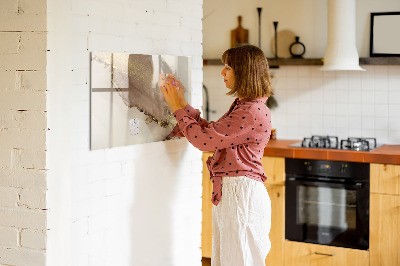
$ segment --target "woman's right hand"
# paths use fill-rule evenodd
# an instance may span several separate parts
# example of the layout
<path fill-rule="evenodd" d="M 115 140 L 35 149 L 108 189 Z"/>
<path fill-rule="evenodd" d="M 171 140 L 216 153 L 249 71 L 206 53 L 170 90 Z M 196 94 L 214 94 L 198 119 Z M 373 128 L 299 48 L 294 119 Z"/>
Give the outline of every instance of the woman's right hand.
<path fill-rule="evenodd" d="M 176 86 L 179 88 L 178 93 L 179 101 L 181 106 L 184 108 L 186 107 L 187 103 L 185 99 L 185 89 L 183 85 L 180 80 L 179 81 L 176 77 L 172 76 L 172 81 L 175 82 Z M 167 77 L 170 78 L 170 76 Z"/>

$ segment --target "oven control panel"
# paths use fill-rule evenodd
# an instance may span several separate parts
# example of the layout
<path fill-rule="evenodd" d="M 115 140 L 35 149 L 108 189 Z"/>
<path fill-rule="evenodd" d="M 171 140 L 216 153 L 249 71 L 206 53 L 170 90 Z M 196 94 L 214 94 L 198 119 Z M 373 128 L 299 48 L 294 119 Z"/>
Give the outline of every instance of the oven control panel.
<path fill-rule="evenodd" d="M 317 160 L 297 159 L 286 158 L 286 162 L 285 166 L 286 170 L 286 174 L 304 176 L 322 176 L 340 178 L 348 178 L 365 179 L 369 179 L 369 164 L 367 163 L 348 162 L 338 161 Z"/>

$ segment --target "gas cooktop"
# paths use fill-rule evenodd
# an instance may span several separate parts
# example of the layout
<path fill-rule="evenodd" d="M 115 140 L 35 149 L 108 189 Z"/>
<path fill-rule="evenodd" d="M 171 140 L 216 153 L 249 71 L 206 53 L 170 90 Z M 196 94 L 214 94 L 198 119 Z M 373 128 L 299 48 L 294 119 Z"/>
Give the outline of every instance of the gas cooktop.
<path fill-rule="evenodd" d="M 366 151 L 370 151 L 382 145 L 377 145 L 376 138 L 351 137 L 339 141 L 339 138 L 336 136 L 322 136 L 314 135 L 310 137 L 305 137 L 302 142 L 297 143 L 288 145 L 292 147 L 313 148 L 334 149 L 345 150 Z"/>

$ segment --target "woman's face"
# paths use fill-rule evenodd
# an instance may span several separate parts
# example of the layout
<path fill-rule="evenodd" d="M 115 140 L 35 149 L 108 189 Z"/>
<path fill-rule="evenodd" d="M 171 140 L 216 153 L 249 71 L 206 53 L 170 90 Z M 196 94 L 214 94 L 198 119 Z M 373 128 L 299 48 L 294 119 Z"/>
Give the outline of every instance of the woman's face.
<path fill-rule="evenodd" d="M 225 85 L 227 88 L 232 89 L 234 88 L 235 81 L 235 77 L 233 69 L 228 65 L 226 63 L 223 69 L 222 68 L 221 75 L 223 76 Z"/>

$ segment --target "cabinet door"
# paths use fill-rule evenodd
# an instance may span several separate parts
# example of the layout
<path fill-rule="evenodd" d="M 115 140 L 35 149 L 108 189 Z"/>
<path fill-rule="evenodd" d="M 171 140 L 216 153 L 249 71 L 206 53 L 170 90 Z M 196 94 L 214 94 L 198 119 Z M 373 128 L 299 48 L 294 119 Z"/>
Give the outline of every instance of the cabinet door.
<path fill-rule="evenodd" d="M 285 191 L 284 186 L 277 186 L 265 184 L 271 201 L 272 212 L 271 213 L 271 230 L 269 236 L 271 243 L 271 249 L 266 258 L 266 266 L 276 266 L 283 265 L 284 236 L 285 230 L 284 224 L 285 211 L 284 213 L 285 197 Z"/>
<path fill-rule="evenodd" d="M 201 239 L 202 245 L 202 257 L 211 258 L 212 250 L 212 204 L 211 200 L 212 192 L 212 184 L 210 181 L 210 177 L 208 169 L 206 165 L 206 162 L 209 156 L 213 156 L 211 152 L 204 152 L 202 157 L 203 165 L 203 179 L 202 184 L 203 188 L 202 197 L 202 241 Z"/>
<path fill-rule="evenodd" d="M 389 266 L 400 265 L 400 196 L 394 195 L 371 194 L 370 199 L 370 254 L 371 266 Z"/>
<path fill-rule="evenodd" d="M 365 266 L 369 265 L 369 255 L 368 251 L 344 248 L 320 245 L 297 242 L 289 241 L 285 241 L 285 266 Z"/>
<path fill-rule="evenodd" d="M 400 195 L 400 165 L 380 164 L 370 164 L 370 182 L 371 180 L 370 189 L 371 193 L 379 193 L 396 195 Z"/>
<path fill-rule="evenodd" d="M 264 156 L 262 159 L 263 168 L 268 178 L 267 179 L 265 183 L 267 184 L 280 185 L 284 185 L 285 183 L 285 158 L 281 157 L 276 157 Z"/>

